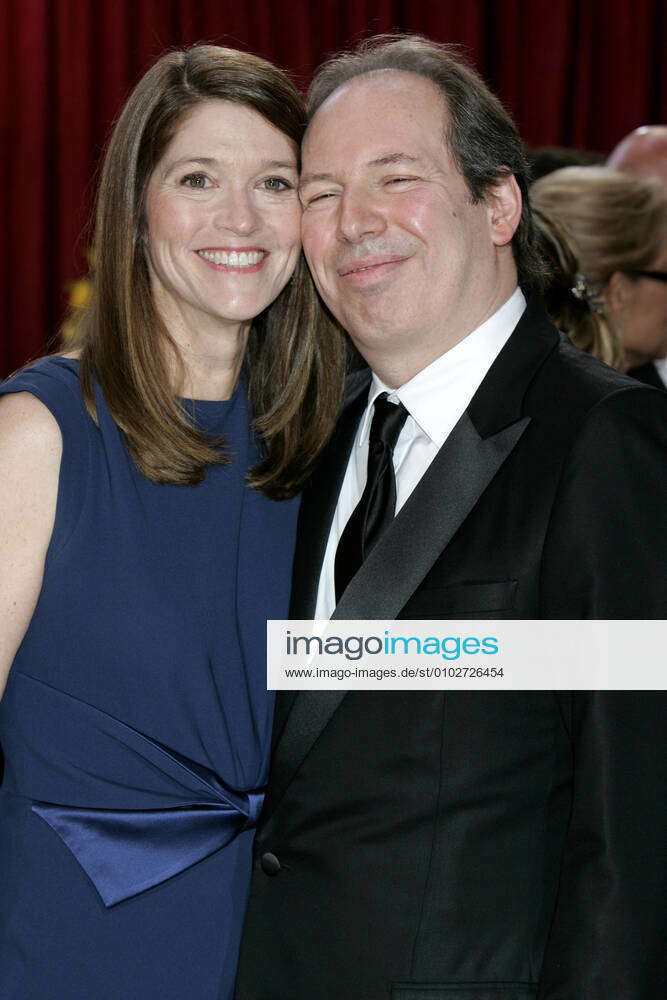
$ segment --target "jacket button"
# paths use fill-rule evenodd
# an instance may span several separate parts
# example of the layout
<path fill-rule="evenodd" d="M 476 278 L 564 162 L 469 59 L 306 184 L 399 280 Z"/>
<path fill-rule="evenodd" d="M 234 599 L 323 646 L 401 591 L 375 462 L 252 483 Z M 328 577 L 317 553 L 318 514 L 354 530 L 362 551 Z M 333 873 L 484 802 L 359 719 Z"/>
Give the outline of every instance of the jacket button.
<path fill-rule="evenodd" d="M 266 875 L 272 876 L 276 876 L 281 869 L 281 864 L 278 858 L 273 853 L 267 852 L 261 856 L 260 864 L 263 871 Z"/>

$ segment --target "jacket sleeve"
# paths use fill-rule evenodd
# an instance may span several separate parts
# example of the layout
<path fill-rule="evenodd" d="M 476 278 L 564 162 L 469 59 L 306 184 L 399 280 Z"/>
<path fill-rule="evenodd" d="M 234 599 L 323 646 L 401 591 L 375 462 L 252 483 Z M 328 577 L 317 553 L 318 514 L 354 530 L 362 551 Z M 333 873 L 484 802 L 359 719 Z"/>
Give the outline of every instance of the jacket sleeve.
<path fill-rule="evenodd" d="M 660 1000 L 667 995 L 667 692 L 614 691 L 563 693 L 559 696 L 572 744 L 572 810 L 562 862 L 557 904 L 548 940 L 537 1000 Z M 545 544 L 541 593 L 543 618 L 667 619 L 667 395 L 640 388 L 623 390 L 599 404 L 586 421 L 564 469 Z M 655 650 L 656 661 L 665 663 L 666 627 L 665 646 Z"/>
<path fill-rule="evenodd" d="M 560 695 L 571 730 L 573 762 L 573 806 L 563 857 L 557 904 L 547 944 L 537 1000 L 662 1000 L 667 994 L 667 833 L 666 810 L 667 768 L 667 693 L 621 691 L 565 694 Z"/>

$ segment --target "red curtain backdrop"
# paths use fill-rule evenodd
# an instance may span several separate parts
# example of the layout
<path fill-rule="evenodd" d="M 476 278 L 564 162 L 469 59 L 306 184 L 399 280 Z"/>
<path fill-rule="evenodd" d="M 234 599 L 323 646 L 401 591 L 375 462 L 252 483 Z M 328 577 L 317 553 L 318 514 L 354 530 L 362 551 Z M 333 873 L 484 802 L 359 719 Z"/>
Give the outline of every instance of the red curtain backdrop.
<path fill-rule="evenodd" d="M 511 111 L 526 142 L 535 145 L 566 145 L 606 152 L 636 125 L 667 121 L 667 6 L 663 0 L 321 0 L 317 3 L 258 0 L 230 5 L 216 0 L 4 0 L 0 7 L 0 99 L 3 152 L 0 194 L 4 239 L 0 244 L 1 288 L 4 322 L 0 330 L 0 377 L 42 352 L 46 341 L 56 333 L 68 298 L 68 283 L 85 273 L 87 238 L 83 230 L 92 202 L 96 170 L 108 131 L 129 89 L 157 56 L 169 47 L 212 41 L 255 51 L 292 71 L 305 87 L 314 67 L 327 55 L 367 35 L 382 31 L 419 31 L 439 41 L 458 42 Z"/>

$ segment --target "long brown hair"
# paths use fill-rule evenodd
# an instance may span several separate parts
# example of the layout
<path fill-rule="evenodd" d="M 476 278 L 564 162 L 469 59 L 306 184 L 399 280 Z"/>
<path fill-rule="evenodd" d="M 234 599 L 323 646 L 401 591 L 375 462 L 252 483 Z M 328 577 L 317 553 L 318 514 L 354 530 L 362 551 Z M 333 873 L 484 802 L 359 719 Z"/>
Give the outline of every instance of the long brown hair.
<path fill-rule="evenodd" d="M 156 482 L 194 486 L 202 480 L 207 464 L 226 462 L 220 442 L 211 442 L 191 425 L 171 385 L 169 360 L 183 370 L 177 348 L 158 315 L 152 298 L 144 242 L 144 200 L 148 180 L 185 114 L 200 102 L 218 98 L 251 107 L 300 147 L 306 117 L 301 97 L 287 75 L 269 62 L 250 54 L 217 46 L 201 45 L 164 55 L 143 77 L 128 99 L 111 136 L 101 174 L 96 213 L 95 245 L 96 249 L 92 299 L 83 332 L 81 378 L 86 406 L 96 420 L 93 380 L 99 381 L 109 410 L 126 437 L 131 454 L 141 472 Z M 249 395 L 255 423 L 265 442 L 264 459 L 249 474 L 250 484 L 274 500 L 291 496 L 299 489 L 332 430 L 342 393 L 345 347 L 341 331 L 319 303 L 302 255 L 293 277 L 275 301 L 252 323 L 245 363 Z"/>

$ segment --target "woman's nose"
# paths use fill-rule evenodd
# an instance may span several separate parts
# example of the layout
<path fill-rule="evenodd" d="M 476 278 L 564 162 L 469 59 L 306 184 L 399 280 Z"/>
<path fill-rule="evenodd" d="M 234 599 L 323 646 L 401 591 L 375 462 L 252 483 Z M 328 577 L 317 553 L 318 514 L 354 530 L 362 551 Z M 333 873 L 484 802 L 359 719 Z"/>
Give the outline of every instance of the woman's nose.
<path fill-rule="evenodd" d="M 258 228 L 260 221 L 260 216 L 252 197 L 252 193 L 245 190 L 229 190 L 221 193 L 220 203 L 216 206 L 214 222 L 217 228 L 231 231 L 239 235 L 249 235 Z"/>

